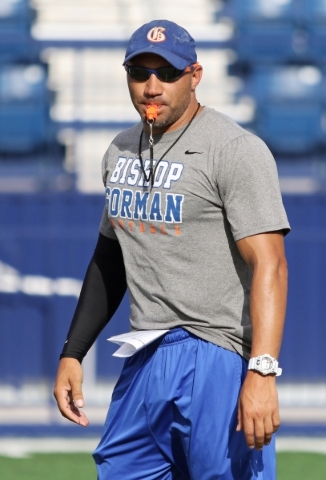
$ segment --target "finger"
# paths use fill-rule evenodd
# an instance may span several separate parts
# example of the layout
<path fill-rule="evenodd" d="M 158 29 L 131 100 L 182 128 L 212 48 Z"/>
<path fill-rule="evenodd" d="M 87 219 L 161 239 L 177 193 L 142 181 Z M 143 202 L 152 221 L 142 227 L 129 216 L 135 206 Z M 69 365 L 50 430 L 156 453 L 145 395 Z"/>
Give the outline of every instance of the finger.
<path fill-rule="evenodd" d="M 62 415 L 69 420 L 79 425 L 84 426 L 88 426 L 89 422 L 84 412 L 81 411 L 77 408 L 72 400 L 68 405 L 61 409 L 59 408 Z"/>
<path fill-rule="evenodd" d="M 242 422 L 242 413 L 240 401 L 238 403 L 237 417 L 238 419 L 237 424 L 236 431 L 241 431 L 243 427 Z"/>
<path fill-rule="evenodd" d="M 268 417 L 270 418 L 265 419 L 264 428 L 265 434 L 264 441 L 264 445 L 269 445 L 271 442 L 274 431 L 273 422 L 272 423 L 272 418 Z"/>
<path fill-rule="evenodd" d="M 258 429 L 256 426 L 255 430 L 254 439 L 254 448 L 256 448 L 258 450 L 262 450 L 263 446 L 264 446 L 265 438 L 264 428 L 259 427 Z"/>
<path fill-rule="evenodd" d="M 252 418 L 251 417 L 247 417 L 247 419 L 243 414 L 243 428 L 246 441 L 248 447 L 251 449 L 255 448 L 255 433 L 254 422 Z"/>
<path fill-rule="evenodd" d="M 84 399 L 81 386 L 81 382 L 73 382 L 71 386 L 71 392 L 72 398 L 76 406 L 80 408 L 84 407 Z"/>
<path fill-rule="evenodd" d="M 86 426 L 90 423 L 89 422 L 84 412 L 80 411 L 78 407 L 77 407 L 73 398 L 72 392 L 69 392 L 69 396 L 68 409 L 67 407 L 64 413 L 67 419 L 67 415 L 69 419 L 70 420 L 82 426 Z"/>
<path fill-rule="evenodd" d="M 274 434 L 279 428 L 281 423 L 280 418 L 279 412 L 278 410 L 274 412 L 272 416 L 273 432 Z"/>
<path fill-rule="evenodd" d="M 83 379 L 81 375 L 76 378 L 72 378 L 70 379 L 71 389 L 71 397 L 73 400 L 76 406 L 80 408 L 83 408 L 84 404 L 84 397 L 82 389 L 82 383 Z"/>
<path fill-rule="evenodd" d="M 264 444 L 265 432 L 263 420 L 260 415 L 259 417 L 256 412 L 256 415 L 251 414 L 244 418 L 244 431 L 247 444 L 249 448 L 256 448 L 257 450 L 261 450 Z"/>
<path fill-rule="evenodd" d="M 62 416 L 71 421 L 75 423 L 84 426 L 88 426 L 89 422 L 85 414 L 78 409 L 72 397 L 72 393 L 66 389 L 56 390 L 55 396 L 56 398 L 59 410 Z"/>
<path fill-rule="evenodd" d="M 75 423 L 82 426 L 86 426 L 90 423 L 89 422 L 84 412 L 78 409 L 75 404 L 73 400 L 69 403 L 69 408 L 64 412 L 64 416 Z"/>

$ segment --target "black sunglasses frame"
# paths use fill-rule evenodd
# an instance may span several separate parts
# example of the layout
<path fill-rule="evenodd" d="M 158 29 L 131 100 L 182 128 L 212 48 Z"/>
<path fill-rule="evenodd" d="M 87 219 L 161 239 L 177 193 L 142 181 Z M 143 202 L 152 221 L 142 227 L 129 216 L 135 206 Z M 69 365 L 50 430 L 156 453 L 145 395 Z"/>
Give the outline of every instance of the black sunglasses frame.
<path fill-rule="evenodd" d="M 173 67 L 163 67 L 156 69 L 152 69 L 144 67 L 129 65 L 125 65 L 124 67 L 126 71 L 134 81 L 144 82 L 148 80 L 153 73 L 159 80 L 163 82 L 168 83 L 178 80 L 183 74 L 188 73 L 194 70 L 195 65 L 190 65 L 185 68 L 186 69 L 180 70 Z M 138 71 L 138 76 L 136 75 Z"/>

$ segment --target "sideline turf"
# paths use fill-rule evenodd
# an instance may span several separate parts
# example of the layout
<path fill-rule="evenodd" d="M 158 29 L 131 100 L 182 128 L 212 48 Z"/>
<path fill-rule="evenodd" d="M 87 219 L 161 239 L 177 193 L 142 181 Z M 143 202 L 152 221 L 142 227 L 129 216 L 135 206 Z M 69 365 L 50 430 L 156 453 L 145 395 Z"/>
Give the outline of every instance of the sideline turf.
<path fill-rule="evenodd" d="M 326 480 L 326 455 L 316 453 L 294 452 L 280 452 L 277 454 L 278 474 L 277 480 Z"/>
<path fill-rule="evenodd" d="M 27 458 L 18 458 L 0 457 L 0 480 L 72 480 L 76 479 L 81 480 L 96 480 L 96 471 L 91 454 L 34 454 Z M 278 462 L 278 475 L 277 480 L 326 480 L 326 455 L 312 453 L 286 452 L 281 452 L 277 454 Z"/>
<path fill-rule="evenodd" d="M 73 480 L 96 480 L 96 469 L 91 454 L 55 454 L 34 454 L 26 458 L 18 458 L 0 457 L 0 476 L 1 480 Z"/>

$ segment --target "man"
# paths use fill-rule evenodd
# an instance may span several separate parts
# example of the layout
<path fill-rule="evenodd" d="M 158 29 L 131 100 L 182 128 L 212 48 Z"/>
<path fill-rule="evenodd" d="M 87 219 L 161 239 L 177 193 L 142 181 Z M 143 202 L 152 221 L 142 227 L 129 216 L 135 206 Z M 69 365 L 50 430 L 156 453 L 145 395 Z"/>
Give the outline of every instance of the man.
<path fill-rule="evenodd" d="M 127 360 L 115 389 L 101 441 L 94 454 L 100 480 L 189 479 L 199 480 L 218 479 L 228 480 L 275 479 L 275 448 L 273 434 L 280 424 L 275 376 L 280 373 L 277 362 L 282 336 L 286 305 L 287 273 L 283 239 L 289 228 L 279 189 L 274 159 L 263 142 L 227 117 L 198 103 L 195 92 L 202 75 L 202 68 L 197 62 L 194 39 L 181 27 L 164 19 L 145 24 L 133 34 L 128 45 L 124 62 L 131 99 L 141 118 L 140 123 L 117 136 L 103 158 L 103 177 L 106 188 L 106 204 L 101 222 L 99 239 L 85 278 L 81 294 L 61 358 L 55 388 L 55 395 L 62 416 L 85 427 L 89 423 L 85 415 L 79 408 L 83 407 L 81 361 L 118 306 L 128 286 L 131 308 L 131 330 L 169 330 L 165 334 Z"/>

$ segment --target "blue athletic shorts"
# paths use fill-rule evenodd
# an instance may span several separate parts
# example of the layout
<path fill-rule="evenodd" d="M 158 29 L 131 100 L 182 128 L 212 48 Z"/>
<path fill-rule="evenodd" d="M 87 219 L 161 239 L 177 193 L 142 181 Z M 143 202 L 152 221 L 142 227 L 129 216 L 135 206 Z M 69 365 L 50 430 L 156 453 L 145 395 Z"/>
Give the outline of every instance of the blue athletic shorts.
<path fill-rule="evenodd" d="M 198 338 L 180 327 L 170 331 L 164 336 L 126 360 L 124 367 L 113 394 L 101 441 L 93 454 L 98 472 L 98 480 L 275 480 L 275 445 L 274 440 L 261 451 L 247 448 L 243 432 L 236 432 L 237 418 L 237 403 L 240 389 L 247 370 L 247 362 L 239 355 Z"/>

